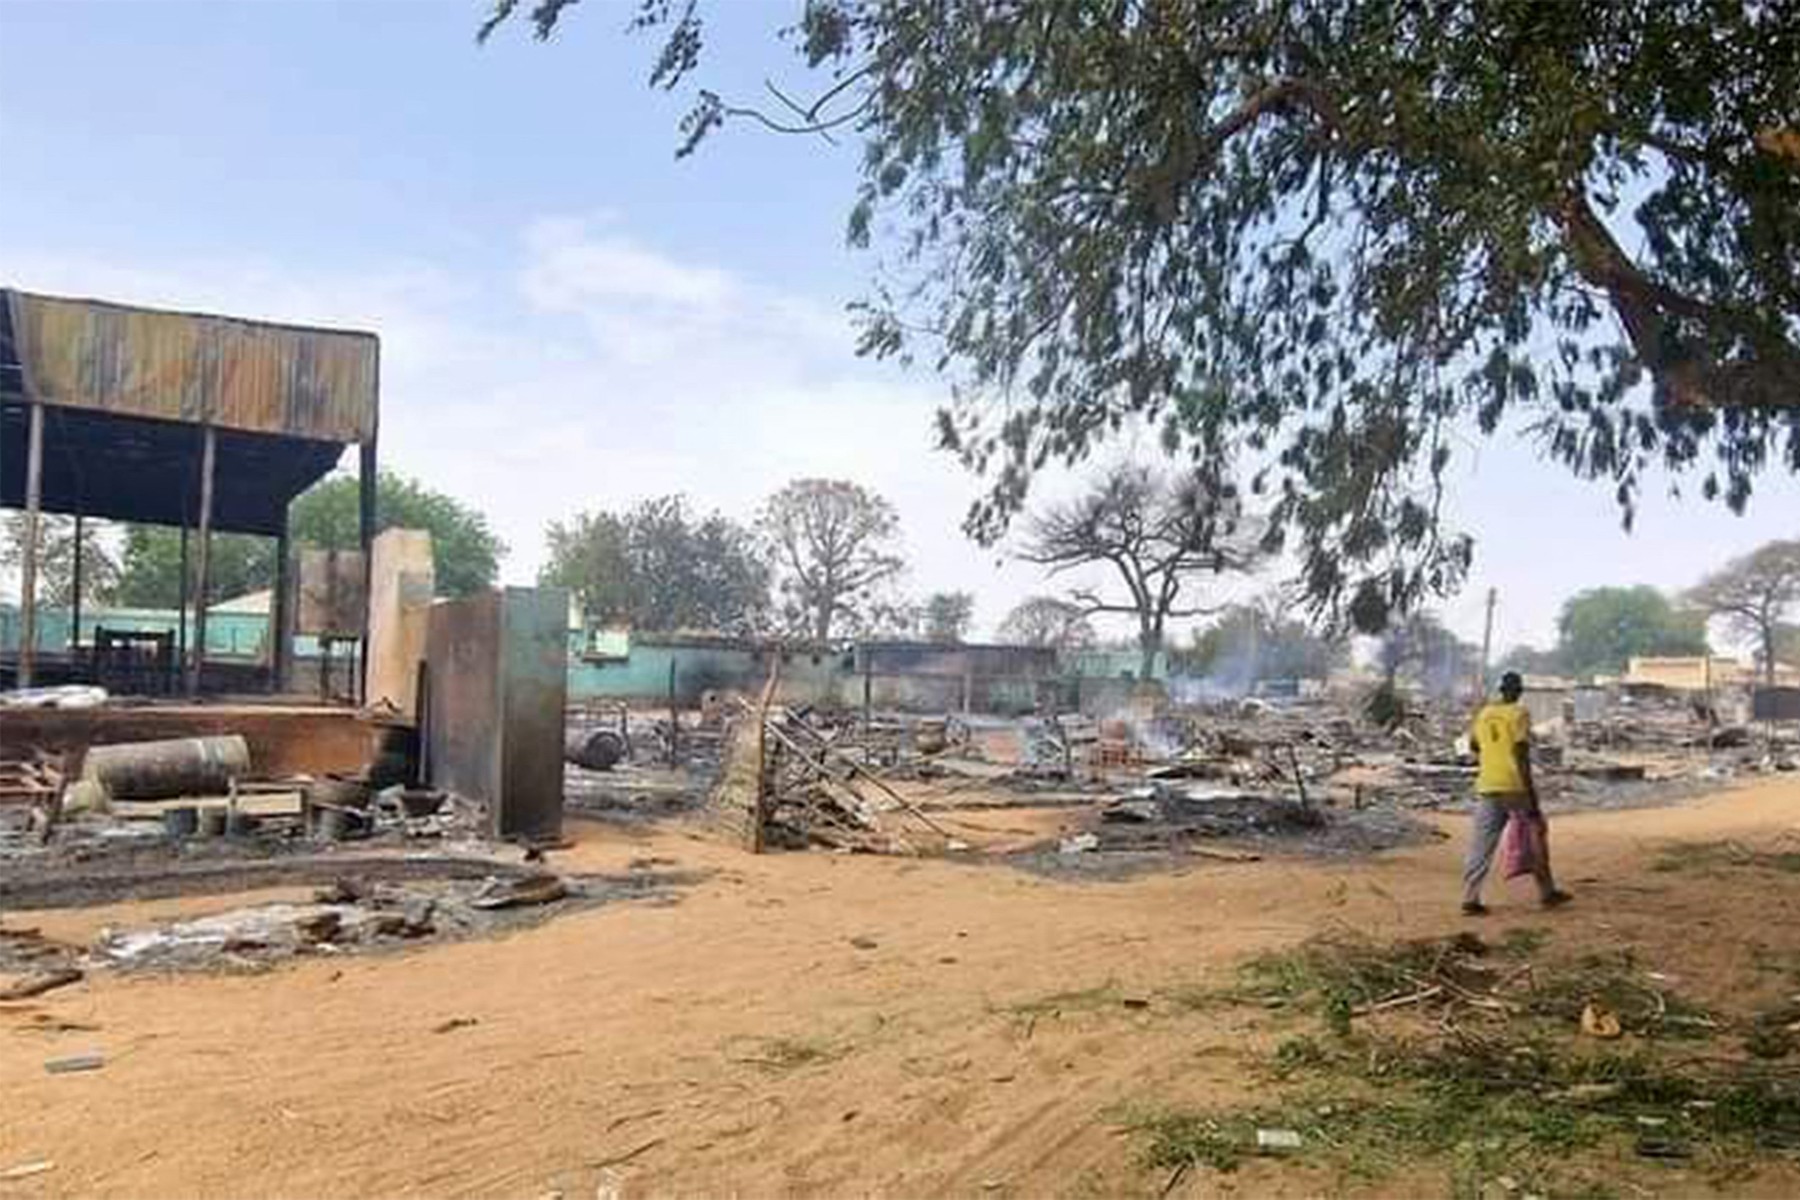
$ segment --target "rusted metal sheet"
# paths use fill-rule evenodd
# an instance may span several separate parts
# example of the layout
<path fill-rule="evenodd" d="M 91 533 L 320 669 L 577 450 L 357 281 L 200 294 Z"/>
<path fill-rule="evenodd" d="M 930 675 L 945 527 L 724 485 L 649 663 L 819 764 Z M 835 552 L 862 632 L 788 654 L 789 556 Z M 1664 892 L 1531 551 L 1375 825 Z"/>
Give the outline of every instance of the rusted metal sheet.
<path fill-rule="evenodd" d="M 567 593 L 556 589 L 509 588 L 436 604 L 429 609 L 424 696 L 425 765 L 428 783 L 487 804 L 490 833 L 497 837 L 552 841 L 560 835 L 563 794 L 562 754 L 567 665 Z"/>
<path fill-rule="evenodd" d="M 365 442 L 374 436 L 377 421 L 378 339 L 371 333 L 310 328 L 7 291 L 5 295 L 26 395 L 45 404 L 336 442 Z"/>
<path fill-rule="evenodd" d="M 309 548 L 298 552 L 295 613 L 293 630 L 296 635 L 348 640 L 360 636 L 366 607 L 364 557 L 360 551 L 317 550 Z"/>

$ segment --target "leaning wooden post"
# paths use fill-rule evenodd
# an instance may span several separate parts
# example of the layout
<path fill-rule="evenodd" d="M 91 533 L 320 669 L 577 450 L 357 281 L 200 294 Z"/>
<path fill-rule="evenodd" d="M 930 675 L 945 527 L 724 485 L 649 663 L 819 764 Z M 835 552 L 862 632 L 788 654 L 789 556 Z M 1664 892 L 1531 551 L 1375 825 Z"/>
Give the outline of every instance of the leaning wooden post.
<path fill-rule="evenodd" d="M 34 679 L 37 635 L 36 608 L 36 590 L 39 547 L 43 426 L 43 404 L 34 402 L 29 405 L 28 438 L 26 472 L 26 516 L 24 545 L 22 549 L 20 635 L 17 677 L 18 687 L 30 687 Z"/>
<path fill-rule="evenodd" d="M 203 431 L 201 469 L 200 509 L 197 526 L 197 549 L 195 611 L 193 647 L 189 663 L 186 691 L 190 698 L 198 697 L 206 653 L 207 631 L 207 609 L 210 585 L 209 545 L 213 511 L 216 458 L 216 429 L 208 424 Z"/>

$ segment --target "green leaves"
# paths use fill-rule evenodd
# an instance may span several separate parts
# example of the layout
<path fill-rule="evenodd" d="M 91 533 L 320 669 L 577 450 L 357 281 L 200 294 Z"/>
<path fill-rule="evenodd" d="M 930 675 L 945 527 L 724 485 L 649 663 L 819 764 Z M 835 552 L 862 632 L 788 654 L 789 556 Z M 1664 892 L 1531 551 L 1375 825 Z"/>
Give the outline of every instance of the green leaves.
<path fill-rule="evenodd" d="M 1703 492 L 1741 509 L 1764 468 L 1800 468 L 1800 151 L 1800 28 L 1790 5 L 1687 0 L 1635 5 L 1441 4 L 1080 0 L 809 0 L 799 8 L 802 61 L 829 74 L 820 96 L 844 101 L 864 142 L 864 179 L 848 224 L 851 243 L 882 250 L 885 267 L 864 316 L 863 353 L 937 362 L 958 398 L 944 444 L 992 483 L 966 524 L 984 541 L 1002 537 L 1041 469 L 1076 462 L 1144 423 L 1175 457 L 1215 444 L 1269 446 L 1275 509 L 1319 613 L 1379 630 L 1390 610 L 1459 583 L 1471 544 L 1436 520 L 1449 431 L 1528 427 L 1570 471 L 1607 484 L 1626 514 L 1646 478 L 1692 471 L 1707 477 Z M 693 8 L 647 0 L 640 23 L 668 34 L 654 79 L 669 85 L 695 69 L 701 33 Z M 684 152 L 736 111 L 705 90 L 684 125 Z"/>

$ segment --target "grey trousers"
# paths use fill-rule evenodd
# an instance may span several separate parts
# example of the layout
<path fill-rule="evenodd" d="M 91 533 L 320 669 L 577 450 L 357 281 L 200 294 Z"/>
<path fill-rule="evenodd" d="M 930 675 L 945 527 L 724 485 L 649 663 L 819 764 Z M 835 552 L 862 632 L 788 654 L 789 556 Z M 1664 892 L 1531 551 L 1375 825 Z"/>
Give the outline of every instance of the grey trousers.
<path fill-rule="evenodd" d="M 1495 855 L 1509 819 L 1513 812 L 1522 810 L 1519 806 L 1509 806 L 1489 797 L 1479 797 L 1472 819 L 1470 844 L 1465 858 L 1463 880 L 1465 901 L 1479 901 L 1481 889 L 1491 869 Z M 1555 888 L 1548 861 L 1542 863 L 1535 877 L 1541 895 L 1548 896 Z"/>

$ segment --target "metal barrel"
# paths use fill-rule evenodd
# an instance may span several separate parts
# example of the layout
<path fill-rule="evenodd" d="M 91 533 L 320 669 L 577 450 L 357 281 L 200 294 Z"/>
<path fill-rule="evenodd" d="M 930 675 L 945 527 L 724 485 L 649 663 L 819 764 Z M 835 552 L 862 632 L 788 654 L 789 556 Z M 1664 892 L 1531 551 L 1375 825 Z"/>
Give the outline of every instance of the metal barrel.
<path fill-rule="evenodd" d="M 227 791 L 232 780 L 250 772 L 250 755 L 247 741 L 238 734 L 95 746 L 86 753 L 84 777 L 101 782 L 113 798 L 129 800 L 157 800 L 189 795 L 221 794 Z"/>

